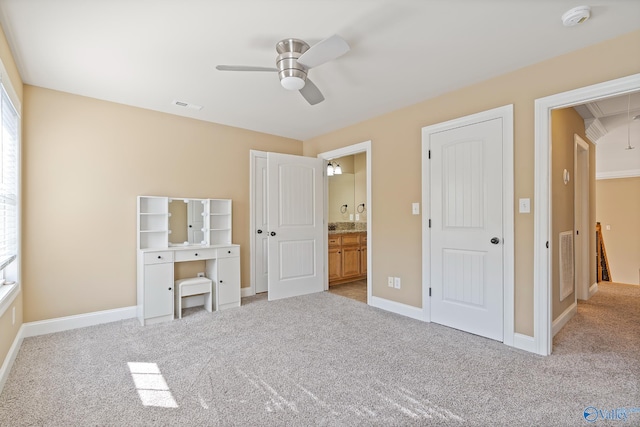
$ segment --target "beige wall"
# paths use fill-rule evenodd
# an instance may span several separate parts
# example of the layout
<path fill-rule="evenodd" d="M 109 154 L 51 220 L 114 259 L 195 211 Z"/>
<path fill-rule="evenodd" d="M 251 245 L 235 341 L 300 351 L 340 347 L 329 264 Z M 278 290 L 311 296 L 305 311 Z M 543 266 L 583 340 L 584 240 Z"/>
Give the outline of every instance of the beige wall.
<path fill-rule="evenodd" d="M 612 281 L 633 284 L 640 284 L 640 177 L 600 180 L 596 182 L 597 203 L 596 210 L 596 220 L 601 223 L 604 241 L 610 268 Z M 611 225 L 611 230 L 606 230 L 606 225 Z"/>
<path fill-rule="evenodd" d="M 421 201 L 421 127 L 509 104 L 515 105 L 515 200 L 531 197 L 534 206 L 534 105 L 535 99 L 640 72 L 640 56 L 628 53 L 640 51 L 640 30 L 621 37 L 568 54 L 456 91 L 423 102 L 304 142 L 304 154 L 309 156 L 368 140 L 372 140 L 372 198 L 369 202 L 373 217 L 370 231 L 373 235 L 372 264 L 373 295 L 414 306 L 421 307 L 421 217 L 411 215 L 411 202 Z M 516 332 L 533 336 L 533 243 L 534 227 L 533 214 L 515 214 L 515 312 Z M 399 290 L 386 287 L 385 277 L 401 275 L 403 287 Z"/>
<path fill-rule="evenodd" d="M 15 338 L 23 322 L 23 308 L 22 293 L 20 293 L 9 307 L 4 314 L 0 315 L 0 366 L 2 365 Z M 11 84 L 19 101 L 22 102 L 23 96 L 23 84 L 19 74 L 4 33 L 0 27 L 0 58 L 7 74 L 2 76 L 3 81 L 7 76 Z M 13 324 L 13 316 L 12 312 L 15 307 L 16 320 Z"/>
<path fill-rule="evenodd" d="M 244 286 L 249 286 L 249 149 L 296 154 L 302 154 L 302 144 L 298 141 L 78 96 L 26 85 L 24 91 L 24 132 L 23 136 L 24 178 L 23 292 L 25 322 L 136 305 L 136 195 L 162 195 L 174 197 L 217 198 L 233 198 L 233 241 L 241 245 L 241 279 Z"/>
<path fill-rule="evenodd" d="M 551 141 L 552 146 L 551 177 L 552 218 L 551 223 L 552 273 L 552 319 L 556 319 L 575 302 L 575 291 L 560 302 L 560 268 L 558 255 L 560 246 L 559 232 L 574 231 L 574 219 L 575 215 L 574 200 L 574 187 L 576 175 L 574 168 L 574 150 L 575 142 L 574 135 L 577 134 L 590 145 L 589 150 L 589 172 L 590 188 L 593 188 L 595 181 L 595 147 L 586 136 L 584 121 L 574 108 L 554 109 L 551 116 Z M 595 228 L 595 198 L 590 196 L 589 200 L 590 210 L 590 226 L 588 236 L 593 236 Z M 595 257 L 589 257 L 590 284 L 595 283 Z M 563 177 L 564 168 L 570 172 L 570 181 L 565 185 Z M 590 238 L 590 254 L 595 253 L 595 240 Z"/>

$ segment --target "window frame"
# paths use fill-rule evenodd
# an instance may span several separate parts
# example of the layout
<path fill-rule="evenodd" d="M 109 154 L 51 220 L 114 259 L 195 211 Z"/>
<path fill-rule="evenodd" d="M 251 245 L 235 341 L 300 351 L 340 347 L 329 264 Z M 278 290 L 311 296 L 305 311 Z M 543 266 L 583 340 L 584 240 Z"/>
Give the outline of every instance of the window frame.
<path fill-rule="evenodd" d="M 16 128 L 16 151 L 15 155 L 16 161 L 16 255 L 14 259 L 6 264 L 0 271 L 0 280 L 5 280 L 12 281 L 14 284 L 4 284 L 0 285 L 0 317 L 2 317 L 16 299 L 21 289 L 21 257 L 22 227 L 21 223 L 22 189 L 21 181 L 22 161 L 21 157 L 22 143 L 22 107 L 19 99 L 12 85 L 2 61 L 0 59 L 0 97 L 3 91 L 6 95 L 8 101 L 15 110 L 17 119 Z"/>

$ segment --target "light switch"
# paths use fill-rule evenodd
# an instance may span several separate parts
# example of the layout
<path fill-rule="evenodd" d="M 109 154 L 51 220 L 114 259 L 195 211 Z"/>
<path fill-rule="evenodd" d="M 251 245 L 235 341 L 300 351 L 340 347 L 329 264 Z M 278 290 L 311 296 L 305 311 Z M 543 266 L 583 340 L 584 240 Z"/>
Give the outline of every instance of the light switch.
<path fill-rule="evenodd" d="M 519 213 L 530 213 L 530 199 L 528 198 L 523 198 L 519 199 Z"/>
<path fill-rule="evenodd" d="M 415 215 L 419 215 L 420 211 L 419 203 L 412 203 L 412 214 Z"/>
<path fill-rule="evenodd" d="M 610 224 L 606 224 L 605 229 L 609 231 L 610 229 L 611 231 L 611 227 Z"/>

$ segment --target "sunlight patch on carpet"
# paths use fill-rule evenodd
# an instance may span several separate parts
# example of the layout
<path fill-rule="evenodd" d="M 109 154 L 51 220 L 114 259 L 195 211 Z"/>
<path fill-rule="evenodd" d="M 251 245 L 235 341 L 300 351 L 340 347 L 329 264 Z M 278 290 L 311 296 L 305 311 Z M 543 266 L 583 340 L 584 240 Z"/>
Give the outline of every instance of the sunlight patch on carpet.
<path fill-rule="evenodd" d="M 179 408 L 170 390 L 168 385 L 156 363 L 128 362 L 129 369 L 131 373 L 138 394 L 144 406 L 149 406 L 171 408 Z"/>

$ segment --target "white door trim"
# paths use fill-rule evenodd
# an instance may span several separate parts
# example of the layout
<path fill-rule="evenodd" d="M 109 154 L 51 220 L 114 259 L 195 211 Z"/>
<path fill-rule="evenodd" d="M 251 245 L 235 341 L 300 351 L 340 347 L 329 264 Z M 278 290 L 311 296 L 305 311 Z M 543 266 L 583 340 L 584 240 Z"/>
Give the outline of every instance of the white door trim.
<path fill-rule="evenodd" d="M 503 255 L 504 267 L 504 304 L 503 308 L 504 318 L 503 327 L 504 331 L 503 336 L 504 344 L 514 346 L 515 327 L 514 322 L 514 169 L 513 146 L 513 104 L 432 125 L 422 128 L 422 204 L 423 208 L 422 227 L 422 313 L 424 321 L 431 322 L 429 289 L 430 285 L 430 249 L 431 239 L 429 225 L 430 189 L 430 166 L 428 157 L 429 141 L 429 134 L 498 118 L 502 118 L 504 140 L 503 145 L 503 206 L 504 248 Z"/>
<path fill-rule="evenodd" d="M 589 209 L 590 196 L 589 193 L 590 186 L 589 173 L 589 153 L 590 147 L 588 142 L 581 138 L 578 134 L 574 134 L 574 232 L 576 240 L 576 247 L 574 251 L 575 262 L 574 263 L 576 270 L 574 277 L 575 281 L 574 286 L 575 291 L 574 296 L 576 305 L 578 299 L 589 300 L 589 289 L 590 285 L 589 280 L 590 273 L 589 263 L 589 248 L 592 234 L 591 221 Z M 577 229 L 578 234 L 575 233 Z"/>
<path fill-rule="evenodd" d="M 372 172 L 371 163 L 371 140 L 359 143 L 318 154 L 317 157 L 326 160 L 366 152 L 366 187 L 367 206 L 366 210 L 367 226 L 367 304 L 371 305 L 372 301 L 372 276 L 371 272 L 372 266 L 372 243 L 373 239 L 372 226 L 372 195 L 371 178 Z M 328 254 L 328 226 L 327 222 L 328 216 L 328 178 L 325 172 L 324 177 L 324 196 L 325 212 L 324 253 Z M 325 290 L 328 290 L 328 257 L 324 256 L 324 270 Z"/>
<path fill-rule="evenodd" d="M 551 223 L 550 162 L 551 145 L 550 126 L 552 109 L 570 107 L 603 98 L 637 91 L 640 87 L 640 73 L 618 79 L 557 94 L 535 100 L 535 138 L 534 215 L 534 334 L 536 353 L 543 355 L 550 355 L 552 348 L 552 338 L 551 299 L 550 260 L 551 252 L 546 246 L 550 238 L 549 232 Z"/>

